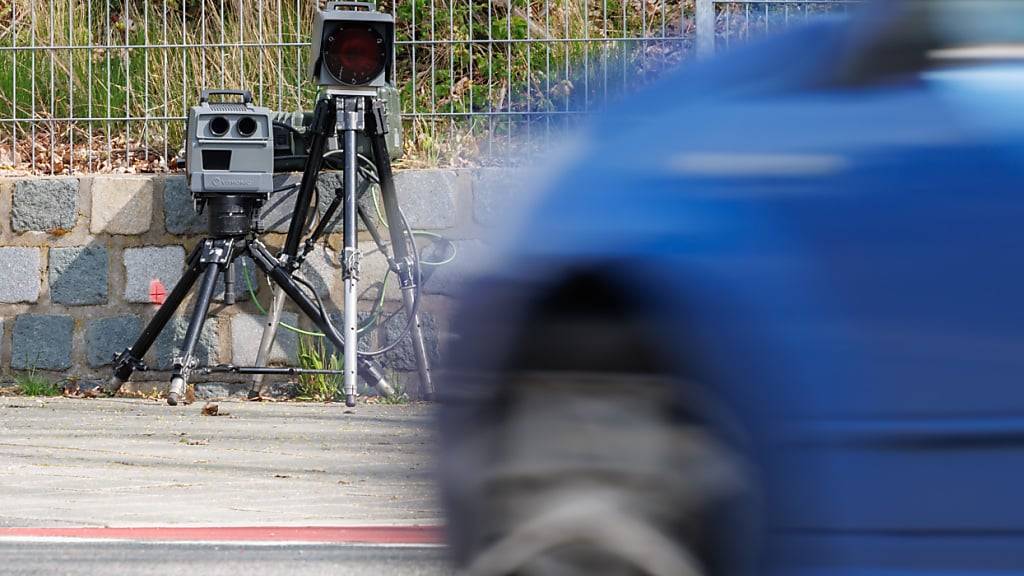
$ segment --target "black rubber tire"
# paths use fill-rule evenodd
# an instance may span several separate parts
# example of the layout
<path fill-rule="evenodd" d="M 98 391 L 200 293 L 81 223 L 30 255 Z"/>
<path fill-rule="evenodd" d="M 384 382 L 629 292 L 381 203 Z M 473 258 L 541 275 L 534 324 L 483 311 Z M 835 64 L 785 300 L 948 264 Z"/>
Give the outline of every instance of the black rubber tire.
<path fill-rule="evenodd" d="M 509 367 L 496 375 L 501 391 L 492 418 L 483 429 L 475 430 L 462 448 L 465 459 L 475 462 L 478 478 L 471 482 L 476 496 L 458 533 L 472 536 L 458 545 L 457 555 L 471 576 L 505 576 L 576 575 L 615 576 L 630 574 L 693 576 L 734 573 L 734 558 L 723 558 L 722 539 L 730 536 L 720 522 L 726 508 L 735 510 L 734 501 L 747 500 L 752 484 L 745 458 L 692 412 L 677 404 L 688 384 L 656 368 L 653 354 L 643 348 L 640 325 L 616 315 L 560 315 L 532 323 L 525 343 L 511 353 Z M 608 357 L 609 353 L 631 355 L 623 360 Z"/>

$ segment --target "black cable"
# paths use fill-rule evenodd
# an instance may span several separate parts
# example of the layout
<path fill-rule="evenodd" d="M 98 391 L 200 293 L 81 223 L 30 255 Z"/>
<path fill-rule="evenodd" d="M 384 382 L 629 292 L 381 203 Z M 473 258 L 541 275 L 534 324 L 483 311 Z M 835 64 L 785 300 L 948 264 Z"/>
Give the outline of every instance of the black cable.
<path fill-rule="evenodd" d="M 330 326 L 339 336 L 341 340 L 341 344 L 344 345 L 344 334 L 337 329 L 330 320 L 329 315 L 318 292 L 315 289 L 308 281 L 294 274 L 291 278 L 306 288 L 313 296 L 316 302 L 317 307 L 326 324 Z"/>
<path fill-rule="evenodd" d="M 293 126 L 289 124 L 283 122 L 277 121 L 273 121 L 272 125 L 281 127 L 289 130 L 295 133 L 304 136 L 306 131 L 301 131 Z"/>
<path fill-rule="evenodd" d="M 396 348 L 409 334 L 417 316 L 420 300 L 420 286 L 422 281 L 422 277 L 420 263 L 417 248 L 412 234 L 412 230 L 403 212 L 399 207 L 399 215 L 408 236 L 408 240 L 412 247 L 413 261 L 416 274 L 414 300 L 412 310 L 408 311 L 408 316 L 406 324 L 401 334 L 389 344 L 384 347 L 374 351 L 359 352 L 360 355 L 366 357 L 376 357 L 387 353 Z M 381 324 L 386 324 L 387 320 Z"/>
<path fill-rule="evenodd" d="M 274 190 L 273 189 L 273 193 L 278 193 L 297 188 L 299 187 L 299 183 L 293 183 Z"/>

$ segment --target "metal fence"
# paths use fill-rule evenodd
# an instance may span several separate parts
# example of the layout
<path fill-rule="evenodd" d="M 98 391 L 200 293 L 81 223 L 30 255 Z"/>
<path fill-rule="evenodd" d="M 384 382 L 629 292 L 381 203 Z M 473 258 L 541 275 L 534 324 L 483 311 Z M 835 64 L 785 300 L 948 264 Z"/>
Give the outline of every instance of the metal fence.
<path fill-rule="evenodd" d="M 250 89 L 260 104 L 283 110 L 311 109 L 317 88 L 305 78 L 310 23 L 317 3 L 304 0 L 0 0 L 0 168 L 45 173 L 166 171 L 181 144 L 184 115 L 202 88 L 239 87 Z M 445 165 L 502 161 L 543 147 L 558 132 L 625 91 L 645 83 L 692 53 L 698 41 L 703 53 L 850 4 L 850 0 L 730 2 L 715 0 L 380 0 L 379 8 L 395 15 L 397 27 L 396 75 L 401 88 L 409 164 Z"/>
<path fill-rule="evenodd" d="M 718 0 L 696 0 L 697 53 L 702 56 L 710 55 L 718 50 L 727 49 L 733 44 L 786 29 L 791 26 L 808 22 L 814 19 L 829 16 L 848 16 L 850 11 L 867 0 L 760 0 L 756 1 Z"/>

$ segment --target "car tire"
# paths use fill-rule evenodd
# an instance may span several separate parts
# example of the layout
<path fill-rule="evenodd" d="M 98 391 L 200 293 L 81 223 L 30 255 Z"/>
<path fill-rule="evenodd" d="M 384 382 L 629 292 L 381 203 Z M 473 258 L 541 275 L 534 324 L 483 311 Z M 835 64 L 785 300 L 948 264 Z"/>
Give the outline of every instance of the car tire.
<path fill-rule="evenodd" d="M 512 356 L 515 360 L 501 375 L 499 408 L 487 428 L 466 439 L 469 453 L 479 460 L 478 479 L 474 482 L 479 498 L 470 519 L 473 537 L 465 561 L 465 574 L 472 576 L 617 576 L 621 575 L 690 576 L 736 573 L 735 540 L 724 542 L 750 530 L 737 528 L 737 519 L 747 525 L 751 520 L 752 475 L 743 454 L 695 413 L 679 407 L 680 391 L 688 385 L 660 371 L 616 371 L 603 361 L 591 363 L 600 369 L 587 370 L 587 342 L 606 343 L 636 330 L 623 330 L 621 318 L 564 318 L 534 324 L 527 348 Z"/>

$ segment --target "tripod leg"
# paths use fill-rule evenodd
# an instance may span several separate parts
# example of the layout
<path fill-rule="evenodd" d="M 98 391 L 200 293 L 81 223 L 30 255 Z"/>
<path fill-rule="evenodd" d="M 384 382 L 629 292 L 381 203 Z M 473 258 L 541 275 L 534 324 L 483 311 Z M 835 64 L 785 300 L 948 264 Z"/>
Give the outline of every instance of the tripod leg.
<path fill-rule="evenodd" d="M 407 314 L 411 314 L 413 318 L 410 332 L 416 357 L 420 380 L 423 386 L 423 392 L 425 400 L 432 401 L 436 398 L 429 361 L 427 354 L 421 321 L 416 310 L 414 287 L 402 288 L 403 304 Z"/>
<path fill-rule="evenodd" d="M 271 281 L 281 288 L 288 297 L 295 302 L 303 313 L 311 319 L 314 323 L 338 349 L 344 349 L 345 339 L 323 315 L 316 304 L 301 290 L 285 268 L 278 263 L 262 244 L 254 242 L 249 246 L 250 253 L 257 265 L 267 274 Z M 382 369 L 376 362 L 360 356 L 357 361 L 357 371 L 369 385 L 374 386 L 385 396 L 392 396 L 395 392 L 387 382 Z M 354 406 L 355 398 L 346 397 L 346 405 Z"/>
<path fill-rule="evenodd" d="M 200 256 L 203 243 L 199 242 L 188 256 L 186 270 L 164 302 L 133 344 L 117 355 L 114 361 L 113 375 L 104 387 L 104 392 L 110 395 L 116 394 L 136 369 L 143 367 L 142 360 L 167 323 L 177 310 L 199 276 L 203 267 Z"/>
<path fill-rule="evenodd" d="M 200 336 L 202 327 L 205 322 L 220 268 L 217 264 L 208 263 L 202 281 L 186 333 L 182 348 L 181 355 L 175 358 L 173 364 L 173 372 L 167 399 L 167 403 L 172 406 L 177 405 L 184 394 L 190 372 L 195 367 L 196 361 L 193 355 Z"/>
<path fill-rule="evenodd" d="M 380 180 L 380 188 L 386 216 L 388 220 L 393 256 L 398 268 L 398 273 L 406 314 L 412 317 L 411 334 L 421 384 L 426 398 L 431 401 L 435 396 L 435 392 L 421 324 L 417 311 L 417 280 L 413 273 L 413 262 L 411 258 L 403 221 L 397 199 L 390 160 L 383 132 L 379 129 L 371 131 L 371 144 Z M 376 122 L 383 122 L 379 117 Z"/>
<path fill-rule="evenodd" d="M 360 254 L 357 243 L 356 213 L 357 209 L 356 188 L 356 135 L 361 119 L 357 110 L 346 110 L 343 122 L 344 146 L 344 171 L 343 252 L 342 256 L 344 308 L 344 322 L 343 331 L 345 340 L 343 370 L 343 387 L 347 404 L 354 403 L 357 383 L 358 334 L 357 284 L 360 272 Z"/>
<path fill-rule="evenodd" d="M 279 286 L 275 286 L 270 312 L 267 316 L 255 364 L 262 367 L 267 365 L 270 354 L 275 338 L 285 300 L 283 289 Z M 254 374 L 248 395 L 248 399 L 256 399 L 260 397 L 263 391 L 263 380 L 264 374 Z"/>

